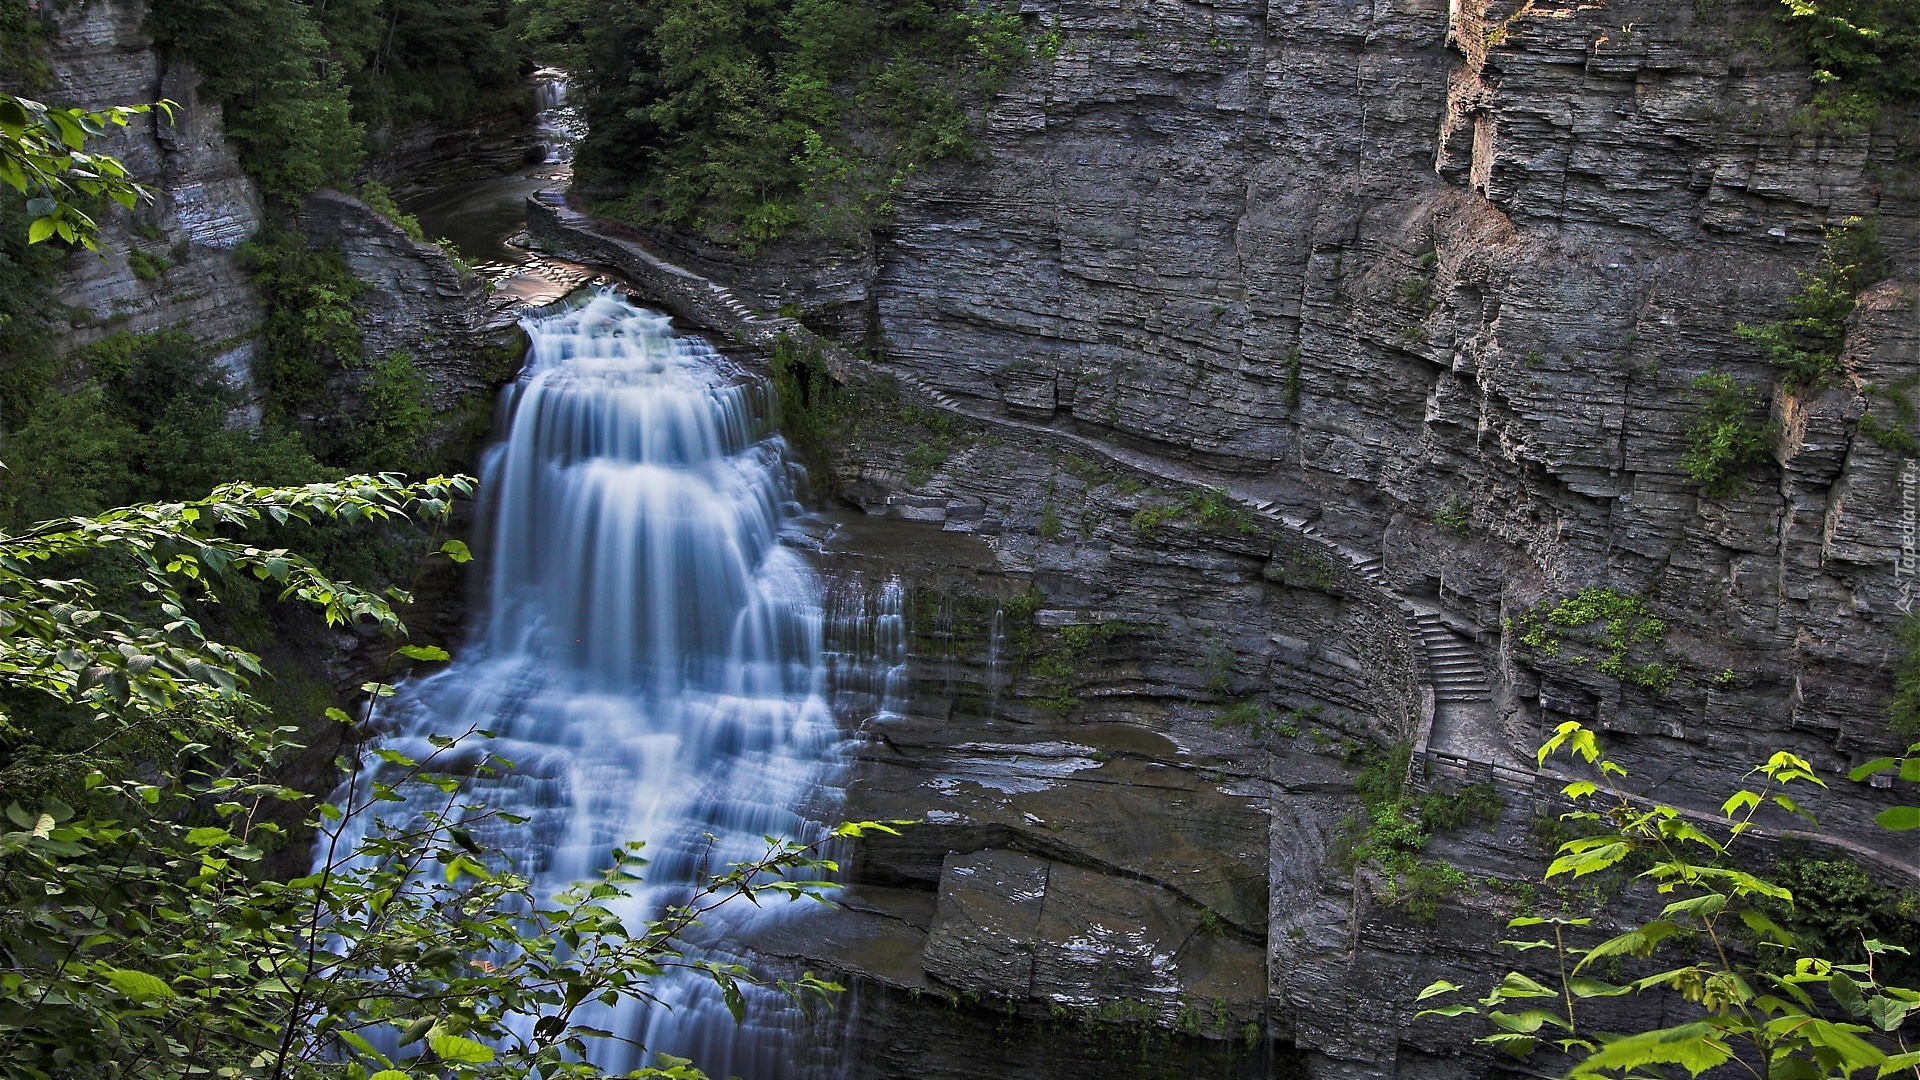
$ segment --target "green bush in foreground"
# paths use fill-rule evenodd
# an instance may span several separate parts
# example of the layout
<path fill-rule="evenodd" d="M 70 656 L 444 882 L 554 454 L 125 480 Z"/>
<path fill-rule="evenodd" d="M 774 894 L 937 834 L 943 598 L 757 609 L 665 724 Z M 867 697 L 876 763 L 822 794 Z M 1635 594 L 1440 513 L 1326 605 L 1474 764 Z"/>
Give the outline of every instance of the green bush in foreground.
<path fill-rule="evenodd" d="M 467 799 L 462 782 L 504 766 L 469 745 L 481 732 L 435 736 L 423 761 L 385 750 L 338 761 L 350 777 L 341 802 L 313 804 L 305 822 L 326 839 L 314 872 L 278 881 L 259 870 L 264 853 L 284 836 L 275 806 L 312 800 L 270 779 L 292 729 L 264 727 L 247 682 L 261 670 L 253 655 L 207 638 L 194 615 L 236 576 L 270 581 L 338 626 L 369 623 L 397 636 L 405 632 L 389 604 L 405 593 L 374 594 L 330 578 L 295 552 L 257 548 L 232 534 L 267 521 L 442 520 L 471 483 L 462 477 L 409 485 L 390 477 L 362 477 L 283 490 L 229 484 L 202 501 L 131 507 L 0 535 L 0 687 L 6 698 L 39 697 L 98 716 L 112 732 L 98 744 L 51 760 L 20 744 L 29 735 L 0 713 L 0 734 L 11 755 L 0 778 L 13 795 L 0 836 L 0 1078 L 28 1080 L 89 1076 L 152 1080 L 185 1076 L 407 1080 L 408 1076 L 583 1077 L 604 1075 L 591 1060 L 601 1038 L 581 1010 L 645 995 L 648 981 L 670 965 L 696 968 L 715 981 L 738 1016 L 751 973 L 680 953 L 679 937 L 714 907 L 735 898 L 814 896 L 824 883 L 792 877 L 831 867 L 812 847 L 772 840 L 763 857 L 730 867 L 654 918 L 629 926 L 606 906 L 636 880 L 637 846 L 614 847 L 597 878 L 547 898 L 476 838 L 516 820 Z M 86 581 L 53 577 L 67 561 L 106 555 L 134 562 L 153 603 L 134 614 L 102 608 Z M 840 989 L 808 973 L 773 989 L 805 999 Z M 698 1070 L 664 1054 L 660 1065 L 630 1075 L 695 1078 Z M 434 804 L 385 822 L 405 793 L 436 792 Z M 445 660 L 440 649 L 401 645 L 395 654 L 411 660 Z M 886 824 L 843 824 L 826 839 L 854 838 Z M 377 681 L 365 686 L 375 705 L 393 689 Z M 449 541 L 440 553 L 464 562 L 465 547 Z"/>
<path fill-rule="evenodd" d="M 1555 1074 L 1630 1078 L 1694 1076 L 1722 1067 L 1769 1080 L 1813 1080 L 1860 1075 L 1883 1077 L 1920 1066 L 1920 1055 L 1900 1040 L 1901 1027 L 1920 1006 L 1920 991 L 1887 983 L 1881 961 L 1906 950 L 1877 940 L 1863 939 L 1858 963 L 1812 954 L 1768 912 L 1795 899 L 1792 891 L 1742 868 L 1737 848 L 1763 808 L 1809 818 L 1788 790 L 1799 783 L 1824 786 L 1805 759 L 1777 752 L 1726 801 L 1719 821 L 1632 796 L 1617 783 L 1627 770 L 1603 756 L 1593 731 L 1568 721 L 1538 750 L 1541 763 L 1563 747 L 1595 768 L 1595 779 L 1571 782 L 1562 792 L 1577 808 L 1561 816 L 1591 833 L 1562 843 L 1545 879 L 1582 877 L 1629 863 L 1647 866 L 1636 875 L 1664 904 L 1656 917 L 1592 942 L 1593 918 L 1527 915 L 1508 922 L 1516 937 L 1502 943 L 1537 960 L 1531 972 L 1511 971 L 1479 1000 L 1429 1007 L 1421 1017 L 1480 1016 L 1488 1032 L 1475 1041 L 1524 1058 L 1540 1053 L 1556 1056 Z M 1662 993 L 1661 1026 L 1645 1030 L 1608 1031 L 1608 999 Z M 1886 769 L 1920 779 L 1920 759 L 1881 759 L 1853 771 L 1855 781 Z M 1920 826 L 1920 808 L 1897 807 L 1880 815 L 1881 824 L 1898 830 Z M 1442 979 L 1419 994 L 1423 1003 L 1449 998 L 1463 988 Z"/>

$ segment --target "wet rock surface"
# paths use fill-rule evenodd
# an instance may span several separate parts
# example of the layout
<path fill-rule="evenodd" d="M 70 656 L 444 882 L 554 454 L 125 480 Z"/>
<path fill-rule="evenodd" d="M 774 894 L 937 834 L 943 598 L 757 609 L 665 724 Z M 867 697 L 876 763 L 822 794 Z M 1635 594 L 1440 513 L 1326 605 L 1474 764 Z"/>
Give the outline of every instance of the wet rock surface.
<path fill-rule="evenodd" d="M 258 301 L 233 249 L 251 237 L 263 221 L 262 197 L 224 140 L 220 107 L 199 97 L 197 74 L 190 65 L 160 58 L 141 28 L 147 10 L 142 0 L 105 0 L 55 11 L 57 29 L 49 48 L 50 86 L 34 93 L 48 100 L 94 108 L 168 100 L 177 103 L 170 115 L 144 114 L 98 142 L 101 150 L 123 160 L 132 178 L 155 194 L 131 212 L 110 204 L 95 216 L 101 225 L 98 253 L 75 248 L 62 271 L 58 299 L 78 311 L 61 342 L 78 348 L 119 332 L 140 333 L 182 326 L 243 382 L 251 374 Z"/>

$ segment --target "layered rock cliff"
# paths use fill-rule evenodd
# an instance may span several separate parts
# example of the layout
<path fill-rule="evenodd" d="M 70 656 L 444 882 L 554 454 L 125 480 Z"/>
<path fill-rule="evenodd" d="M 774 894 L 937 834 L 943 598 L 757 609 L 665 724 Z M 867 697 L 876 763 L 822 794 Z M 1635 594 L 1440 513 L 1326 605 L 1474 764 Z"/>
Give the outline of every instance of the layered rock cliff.
<path fill-rule="evenodd" d="M 1888 798 L 1840 775 L 1870 752 L 1897 746 L 1883 709 L 1912 572 L 1900 563 L 1916 480 L 1898 451 L 1860 433 L 1860 416 L 1920 375 L 1920 176 L 1903 115 L 1856 133 L 1821 128 L 1808 113 L 1813 84 L 1761 0 L 1578 3 L 1399 0 L 1139 5 L 1095 1 L 1025 5 L 1064 44 L 992 102 L 980 161 L 929 169 L 896 196 L 897 217 L 861 246 L 794 243 L 747 262 L 685 236 L 612 237 L 554 205 L 537 208 L 536 231 L 561 248 L 627 268 L 651 295 L 750 349 L 817 340 L 785 311 L 845 344 L 879 348 L 876 365 L 826 350 L 846 384 L 889 373 L 932 413 L 959 414 L 958 429 L 918 421 L 839 444 L 832 472 L 840 496 L 872 512 L 988 536 L 995 570 L 1040 587 L 1056 625 L 1152 624 L 1152 636 L 1089 664 L 1063 722 L 1031 707 L 1054 689 L 1017 680 L 976 730 L 1007 723 L 1070 759 L 1106 723 L 1169 740 L 1146 760 L 1235 773 L 1206 782 L 1217 795 L 1250 797 L 1268 823 L 1266 920 L 1236 924 L 1267 941 L 1266 1033 L 1316 1076 L 1469 1076 L 1494 1067 L 1451 1030 L 1410 1021 L 1418 987 L 1506 963 L 1489 948 L 1546 845 L 1527 836 L 1557 811 L 1555 775 L 1535 776 L 1529 750 L 1562 719 L 1585 721 L 1659 795 L 1710 812 L 1749 765 L 1781 747 L 1807 755 L 1834 787 L 1805 837 L 1912 887 L 1917 850 L 1867 820 Z M 938 816 L 930 852 L 883 855 L 865 869 L 874 888 L 913 884 L 929 904 L 872 974 L 896 985 L 985 995 L 1017 1012 L 1139 998 L 1138 988 L 1054 977 L 1030 856 L 1170 888 L 1178 877 L 1120 864 L 1037 807 L 1109 767 L 1082 763 L 1035 794 L 996 795 L 992 777 L 1032 773 L 1031 755 L 963 729 L 910 727 L 865 751 L 848 796 L 859 809 Z M 1342 739 L 1412 742 L 1416 784 L 1493 780 L 1507 805 L 1498 823 L 1432 849 L 1474 881 L 1433 925 L 1407 915 L 1390 885 L 1338 856 L 1358 807 L 1335 747 L 1302 737 L 1322 725 Z M 1795 393 L 1734 326 L 1779 320 L 1830 230 L 1855 217 L 1878 221 L 1894 275 L 1861 298 L 1835 387 Z M 1778 449 L 1732 496 L 1708 498 L 1681 465 L 1697 376 L 1720 372 L 1770 398 Z M 1593 652 L 1522 644 L 1527 616 L 1592 586 L 1637 599 L 1667 627 L 1636 649 L 1672 675 L 1625 680 Z M 1231 729 L 1224 747 L 1197 722 L 1251 693 L 1284 709 L 1322 709 L 1295 737 Z M 1200 510 L 1169 531 L 1140 525 L 1211 486 L 1238 507 L 1222 529 Z M 1124 922 L 1125 889 L 1092 887 L 1093 908 Z M 1179 835 L 1177 818 L 1135 807 L 1115 813 Z M 1236 678 L 1203 677 L 1224 640 Z M 1178 1030 L 1178 1006 L 1162 1001 L 1155 1021 Z M 732 286 L 691 284 L 679 266 Z"/>

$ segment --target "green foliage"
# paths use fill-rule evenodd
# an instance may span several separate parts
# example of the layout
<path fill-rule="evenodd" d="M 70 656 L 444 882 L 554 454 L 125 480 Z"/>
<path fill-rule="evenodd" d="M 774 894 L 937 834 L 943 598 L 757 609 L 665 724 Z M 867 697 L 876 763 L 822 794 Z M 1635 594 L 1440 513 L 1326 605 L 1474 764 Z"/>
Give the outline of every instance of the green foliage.
<path fill-rule="evenodd" d="M 129 268 L 137 279 L 148 282 L 156 281 L 162 277 L 171 265 L 164 257 L 154 255 L 138 248 L 130 248 L 127 253 Z"/>
<path fill-rule="evenodd" d="M 1064 527 L 1055 507 L 1050 501 L 1044 505 L 1037 532 L 1041 538 L 1051 540 L 1056 539 L 1064 533 Z"/>
<path fill-rule="evenodd" d="M 234 144 L 242 165 L 272 194 L 297 197 L 352 174 L 364 157 L 364 128 L 353 120 L 348 95 L 337 66 L 328 62 L 329 49 L 307 6 L 297 0 L 155 0 L 145 26 L 163 52 L 193 61 L 202 76 L 200 91 L 222 104 L 226 137 Z"/>
<path fill-rule="evenodd" d="M 16 1080 L 102 1075 L 149 1080 L 191 1075 L 388 1080 L 409 1075 L 420 1043 L 438 1076 L 602 1076 L 584 1009 L 646 994 L 647 980 L 672 964 L 710 976 L 738 1015 L 749 984 L 806 1000 L 840 990 L 811 974 L 770 984 L 739 967 L 682 954 L 680 936 L 724 901 L 818 895 L 817 871 L 834 869 L 812 846 L 771 840 L 765 855 L 696 881 L 652 921 L 625 923 L 609 907 L 634 885 L 641 862 L 636 844 L 615 847 L 593 880 L 547 897 L 478 839 L 522 823 L 471 798 L 466 779 L 496 775 L 503 763 L 475 746 L 477 732 L 434 737 L 423 761 L 381 748 L 348 761 L 344 801 L 310 806 L 305 823 L 324 837 L 315 871 L 284 881 L 261 872 L 263 852 L 285 837 L 278 806 L 312 798 L 270 779 L 292 746 L 285 727 L 262 730 L 248 680 L 261 674 L 256 656 L 208 638 L 193 615 L 232 579 L 261 578 L 336 624 L 405 634 L 386 597 L 329 577 L 294 551 L 258 548 L 233 535 L 270 521 L 445 520 L 453 497 L 471 492 L 465 477 L 407 485 L 387 477 L 283 489 L 230 485 L 197 502 L 138 506 L 0 536 L 0 688 L 7 700 L 35 696 L 97 713 L 117 736 L 56 761 L 32 759 L 44 783 L 5 774 L 10 793 L 41 787 L 38 799 L 8 804 L 0 842 L 0 1077 Z M 155 606 L 131 617 L 98 608 L 86 583 L 45 576 L 68 561 L 129 560 L 149 587 Z M 373 820 L 398 799 L 430 795 L 437 802 L 389 824 Z M 661 1055 L 660 1065 L 630 1075 L 699 1079 L 689 1062 Z M 852 840 L 890 825 L 865 821 L 832 829 L 820 843 Z M 142 728 L 163 735 L 134 759 L 114 750 Z M 401 645 L 396 656 L 444 659 L 441 649 Z M 378 681 L 365 687 L 376 706 L 393 688 Z M 464 562 L 465 547 L 449 541 L 440 553 Z"/>
<path fill-rule="evenodd" d="M 279 489 L 231 483 L 194 502 L 136 505 L 92 517 L 60 518 L 0 537 L 0 613 L 7 632 L 0 636 L 0 677 L 7 685 L 86 709 L 125 728 L 146 724 L 177 726 L 194 737 L 234 733 L 254 704 L 242 691 L 245 675 L 259 673 L 256 657 L 207 638 L 188 606 L 217 603 L 223 582 L 248 575 L 277 583 L 283 596 L 314 606 L 335 626 L 366 619 L 388 629 L 399 626 L 385 599 L 333 579 L 307 560 L 287 550 L 263 549 L 221 534 L 264 522 L 381 519 L 409 515 L 434 519 L 444 517 L 450 497 L 468 494 L 472 482 L 460 477 L 407 486 L 389 478 L 356 477 L 345 481 Z M 99 608 L 99 590 L 83 578 L 49 578 L 48 569 L 104 550 L 128 562 L 149 602 L 135 615 Z M 18 732 L 0 712 L 0 732 Z"/>
<path fill-rule="evenodd" d="M 1471 504 L 1465 497 L 1456 493 L 1451 495 L 1434 510 L 1433 517 L 1434 523 L 1441 528 L 1457 536 L 1466 537 L 1471 535 Z"/>
<path fill-rule="evenodd" d="M 784 436 L 813 471 L 815 481 L 831 477 L 832 467 L 849 443 L 862 443 L 883 451 L 902 447 L 903 479 L 909 487 L 922 487 L 955 452 L 969 443 L 973 435 L 950 413 L 907 403 L 892 377 L 879 375 L 844 384 L 835 381 L 820 346 L 802 343 L 783 333 L 774 343 L 768 369 L 777 404 L 777 422 Z"/>
<path fill-rule="evenodd" d="M 1260 531 L 1257 519 L 1234 499 L 1226 489 L 1217 487 L 1191 489 L 1175 501 L 1142 508 L 1131 517 L 1132 526 L 1144 536 L 1152 537 L 1167 524 L 1191 521 L 1206 531 L 1229 535 L 1251 536 Z"/>
<path fill-rule="evenodd" d="M 932 437 L 909 448 L 903 456 L 906 471 L 903 477 L 908 487 L 917 488 L 926 484 L 935 472 L 949 460 L 953 451 L 952 438 L 952 418 L 946 414 L 929 413 L 925 416 L 927 429 L 932 432 Z M 1058 518 L 1050 503 L 1045 510 L 1051 517 L 1053 528 L 1052 536 L 1058 536 L 1060 529 Z M 1044 521 L 1041 535 L 1049 535 Z"/>
<path fill-rule="evenodd" d="M 308 0 L 305 6 L 328 44 L 329 61 L 349 89 L 355 117 L 375 131 L 426 119 L 457 123 L 502 110 L 530 111 L 532 104 L 521 78 L 529 66 L 529 48 L 523 38 L 524 17 L 513 0 L 352 0 L 315 3 Z"/>
<path fill-rule="evenodd" d="M 362 381 L 362 415 L 354 429 L 356 462 L 377 470 L 404 470 L 419 460 L 420 441 L 430 428 L 433 414 L 427 399 L 428 385 L 409 352 L 397 351 L 368 366 Z"/>
<path fill-rule="evenodd" d="M 1597 659 L 1597 670 L 1655 693 L 1665 692 L 1679 672 L 1674 665 L 1635 659 L 1635 650 L 1640 647 L 1657 648 L 1665 639 L 1667 624 L 1647 613 L 1645 598 L 1608 588 L 1588 588 L 1549 607 L 1533 609 L 1508 622 L 1508 633 L 1515 635 L 1521 645 L 1558 659 L 1569 642 L 1589 647 L 1569 654 L 1570 661 L 1580 665 Z"/>
<path fill-rule="evenodd" d="M 108 198 L 129 209 L 151 194 L 130 179 L 123 164 L 114 156 L 85 151 L 86 141 L 107 136 L 116 128 L 126 128 L 135 116 L 149 113 L 154 106 L 144 104 L 113 107 L 98 111 L 67 107 L 52 107 L 31 99 L 0 92 L 0 183 L 26 198 L 27 239 L 30 244 L 55 239 L 93 249 L 98 226 L 83 206 Z"/>
<path fill-rule="evenodd" d="M 806 0 L 777 4 L 762 0 L 649 0 L 586 12 L 578 0 L 539 0 L 532 17 L 548 45 L 576 33 L 562 51 L 580 66 L 590 133 L 578 156 L 583 181 L 629 194 L 598 208 L 633 221 L 667 223 L 752 250 L 797 226 L 821 232 L 859 232 L 891 212 L 891 196 L 910 175 L 934 161 L 973 154 L 969 104 L 991 94 L 1029 51 L 1019 18 L 1008 11 L 947 0 Z"/>
<path fill-rule="evenodd" d="M 1814 270 L 1800 272 L 1802 287 L 1789 301 L 1790 318 L 1760 326 L 1736 324 L 1736 335 L 1761 347 L 1769 361 L 1782 369 L 1789 390 L 1818 389 L 1841 375 L 1840 357 L 1844 346 L 1847 322 L 1862 290 L 1885 277 L 1889 266 L 1875 223 L 1851 217 L 1840 226 L 1827 230 L 1822 250 Z M 1696 388 L 1709 390 L 1709 396 L 1728 393 L 1732 381 L 1716 374 L 1696 380 Z M 1727 385 L 1702 386 L 1706 379 L 1719 380 Z M 1724 453 L 1738 453 L 1740 445 L 1734 445 Z"/>
<path fill-rule="evenodd" d="M 316 437 L 322 458 L 337 458 L 346 436 L 335 412 L 328 382 L 342 372 L 362 365 L 362 334 L 355 321 L 355 302 L 367 287 L 353 276 L 338 251 L 311 251 L 299 237 L 283 232 L 264 232 L 239 250 L 266 307 L 257 372 L 264 387 L 269 418 L 305 425 Z"/>
<path fill-rule="evenodd" d="M 1899 653 L 1895 662 L 1893 690 L 1886 701 L 1886 710 L 1890 725 L 1896 733 L 1908 738 L 1920 737 L 1920 614 L 1909 614 L 1902 618 L 1896 632 Z"/>
<path fill-rule="evenodd" d="M 1289 553 L 1285 560 L 1276 559 L 1268 568 L 1268 576 L 1276 578 L 1290 587 L 1307 588 L 1323 592 L 1330 592 L 1336 588 L 1338 580 L 1332 565 L 1319 555 L 1304 551 L 1296 550 Z"/>
<path fill-rule="evenodd" d="M 1768 460 L 1775 437 L 1773 425 L 1755 415 L 1762 405 L 1756 393 L 1738 384 L 1732 377 L 1721 373 L 1705 373 L 1694 379 L 1691 400 L 1696 412 L 1687 430 L 1681 464 L 1691 480 L 1701 486 L 1703 494 L 1710 498 L 1724 498 L 1743 489 L 1745 473 Z"/>
<path fill-rule="evenodd" d="M 1034 702 L 1041 707 L 1063 715 L 1073 712 L 1083 703 L 1075 692 L 1074 681 L 1080 676 L 1083 666 L 1112 642 L 1137 630 L 1135 626 L 1123 620 L 1071 625 L 1059 629 L 1057 645 L 1027 663 L 1028 673 L 1043 684 Z M 1024 654 L 1034 648 L 1031 644 L 1021 649 Z"/>
<path fill-rule="evenodd" d="M 1386 882 L 1385 902 L 1403 909 L 1418 922 L 1433 922 L 1437 917 L 1439 904 L 1467 883 L 1464 873 L 1449 865 L 1421 858 L 1434 833 L 1459 830 L 1473 824 L 1497 819 L 1503 804 L 1492 784 L 1474 784 L 1452 792 L 1436 790 L 1417 797 L 1404 790 L 1412 749 L 1404 743 L 1389 752 L 1368 754 L 1353 783 L 1364 808 L 1364 820 L 1350 822 L 1350 831 L 1336 851 L 1337 861 L 1349 869 L 1368 863 L 1378 868 Z"/>
<path fill-rule="evenodd" d="M 1769 1077 L 1850 1077 L 1863 1072 L 1884 1076 L 1920 1065 L 1920 1054 L 1908 1053 L 1897 1032 L 1920 1004 L 1920 992 L 1889 984 L 1880 961 L 1905 950 L 1872 938 L 1860 943 L 1865 959 L 1849 963 L 1811 952 L 1767 913 L 1795 900 L 1792 890 L 1741 869 L 1733 851 L 1763 808 L 1806 817 L 1788 790 L 1795 784 L 1822 784 L 1807 761 L 1782 751 L 1748 774 L 1749 783 L 1726 801 L 1718 827 L 1697 822 L 1673 807 L 1634 798 L 1617 785 L 1627 770 L 1603 757 L 1594 733 L 1572 722 L 1561 725 L 1538 752 L 1541 763 L 1562 747 L 1595 768 L 1595 780 L 1574 781 L 1562 790 L 1578 809 L 1562 816 L 1588 833 L 1562 843 L 1545 879 L 1588 876 L 1638 860 L 1646 866 L 1635 877 L 1650 886 L 1665 904 L 1656 917 L 1604 940 L 1591 941 L 1592 918 L 1523 916 L 1507 926 L 1521 932 L 1503 945 L 1546 958 L 1547 983 L 1521 971 L 1510 972 L 1480 1000 L 1431 1006 L 1420 1017 L 1481 1016 L 1489 1031 L 1477 1041 L 1525 1058 L 1545 1046 L 1573 1059 L 1569 1076 L 1661 1077 L 1682 1068 L 1693 1077 L 1735 1061 L 1759 1063 Z M 1620 1032 L 1602 1030 L 1595 1000 L 1651 992 L 1663 994 L 1659 1028 Z M 1443 980 L 1425 988 L 1419 1001 L 1448 998 L 1463 988 Z M 1647 974 L 1616 984 L 1616 964 L 1635 959 Z M 1654 961 L 1662 951 L 1680 953 L 1676 967 Z M 1752 951 L 1733 947 L 1738 937 L 1757 943 Z"/>
<path fill-rule="evenodd" d="M 1800 40 L 1812 61 L 1816 115 L 1844 128 L 1865 127 L 1885 105 L 1909 104 L 1920 98 L 1920 10 L 1909 0 L 1780 0 L 1783 9 L 1776 15 Z"/>
<path fill-rule="evenodd" d="M 55 247 L 30 245 L 27 238 L 28 215 L 25 199 L 12 191 L 0 189 L 0 415 L 17 424 L 18 403 L 23 390 L 44 381 L 51 371 L 53 334 L 63 310 L 54 293 L 57 270 L 64 253 Z"/>
<path fill-rule="evenodd" d="M 196 496 L 237 475 L 277 484 L 317 481 L 326 474 L 296 437 L 268 428 L 251 430 L 229 427 L 228 416 L 239 397 L 224 375 L 183 332 L 167 331 L 141 335 L 119 334 L 55 361 L 14 373 L 0 418 L 6 433 L 7 484 L 0 486 L 0 525 L 16 525 L 51 517 L 97 512 L 111 505 Z"/>
<path fill-rule="evenodd" d="M 778 420 L 781 430 L 806 460 L 819 463 L 831 462 L 842 424 L 850 417 L 844 394 L 833 382 L 824 357 L 818 348 L 805 348 L 791 338 L 784 335 L 777 339 L 769 363 L 769 374 L 778 400 Z"/>
<path fill-rule="evenodd" d="M 1920 782 L 1920 743 L 1907 748 L 1906 756 L 1898 758 L 1887 757 L 1870 760 L 1850 772 L 1848 777 L 1855 782 L 1864 781 L 1878 774 L 1892 773 L 1905 782 Z M 1920 807 L 1908 806 L 1896 806 L 1884 811 L 1875 818 L 1881 827 L 1894 831 L 1910 831 L 1920 827 Z"/>
<path fill-rule="evenodd" d="M 1920 408 L 1916 408 L 1910 392 L 1920 383 L 1920 375 L 1909 375 L 1885 387 L 1862 384 L 1859 391 L 1869 399 L 1868 408 L 1857 423 L 1859 432 L 1887 451 L 1909 458 L 1920 458 L 1920 437 L 1916 437 L 1915 430 L 1920 421 Z M 1873 412 L 1876 403 L 1884 403 L 1892 413 L 1890 420 L 1883 420 Z"/>
<path fill-rule="evenodd" d="M 1864 941 L 1873 940 L 1910 950 L 1920 945 L 1920 918 L 1916 918 L 1916 896 L 1875 883 L 1862 866 L 1849 861 L 1792 857 L 1782 859 L 1773 871 L 1775 881 L 1792 892 L 1793 903 L 1762 902 L 1762 907 L 1796 939 L 1797 946 L 1803 953 L 1851 963 L 1874 961 L 1885 980 L 1906 983 L 1920 976 L 1920 966 L 1910 954 L 1885 953 L 1876 958 L 1861 946 Z"/>
<path fill-rule="evenodd" d="M 1289 349 L 1285 359 L 1285 386 L 1288 408 L 1298 408 L 1300 404 L 1304 385 L 1302 353 L 1297 346 Z"/>
<path fill-rule="evenodd" d="M 0 0 L 0 71 L 6 71 L 10 88 L 32 92 L 43 90 L 50 80 L 51 70 L 45 54 L 47 41 L 52 37 L 55 28 L 48 8 L 22 0 Z"/>
<path fill-rule="evenodd" d="M 1242 730 L 1255 739 L 1263 739 L 1270 734 L 1279 734 L 1289 737 L 1297 736 L 1299 729 L 1289 721 L 1283 722 L 1280 714 L 1255 699 L 1245 699 L 1234 703 L 1216 715 L 1212 722 L 1215 727 Z"/>
<path fill-rule="evenodd" d="M 529 107 L 521 76 L 526 57 L 509 0 L 338 0 L 329 4 L 297 0 L 154 0 L 146 26 L 163 51 L 192 60 L 203 76 L 202 90 L 223 105 L 227 137 L 235 144 L 242 163 L 270 194 L 297 197 L 352 176 L 366 156 L 368 131 L 382 132 L 397 124 L 430 119 L 457 122 L 500 109 Z"/>
<path fill-rule="evenodd" d="M 1213 641 L 1206 649 L 1197 670 L 1203 676 L 1206 689 L 1215 694 L 1224 695 L 1232 691 L 1239 660 L 1239 656 L 1227 641 Z"/>
<path fill-rule="evenodd" d="M 402 211 L 393 198 L 390 190 L 383 184 L 376 181 L 369 181 L 361 184 L 357 190 L 357 196 L 372 209 L 396 225 L 411 239 L 422 242 L 426 239 L 424 231 L 417 218 Z"/>

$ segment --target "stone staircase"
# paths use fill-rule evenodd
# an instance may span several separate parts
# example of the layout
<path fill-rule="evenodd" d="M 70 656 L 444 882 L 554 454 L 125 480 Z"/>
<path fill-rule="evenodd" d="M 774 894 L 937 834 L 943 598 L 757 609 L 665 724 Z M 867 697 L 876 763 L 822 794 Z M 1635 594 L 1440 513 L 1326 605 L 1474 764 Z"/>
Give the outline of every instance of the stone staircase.
<path fill-rule="evenodd" d="M 1417 631 L 1423 644 L 1434 685 L 1436 703 L 1459 703 L 1492 702 L 1489 678 L 1477 652 L 1456 633 L 1435 612 L 1423 611 L 1416 616 Z"/>

